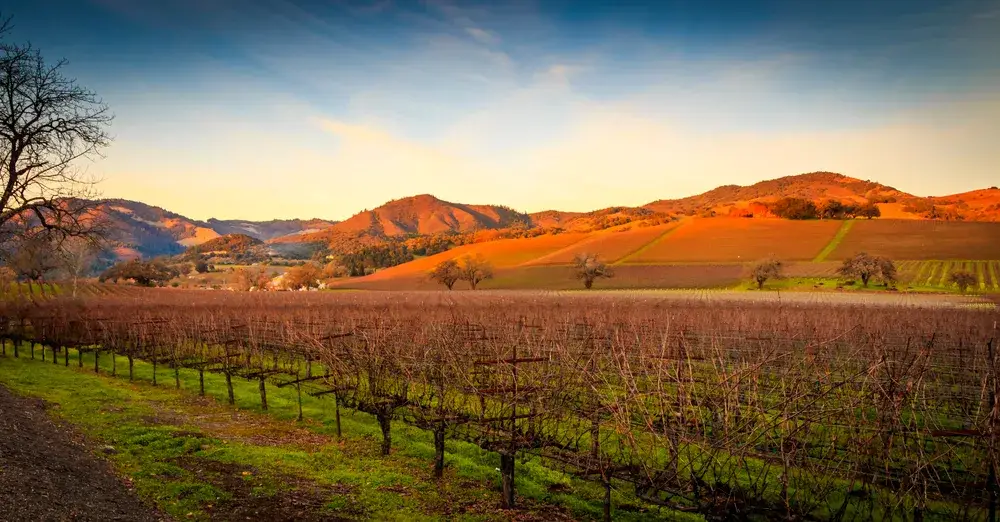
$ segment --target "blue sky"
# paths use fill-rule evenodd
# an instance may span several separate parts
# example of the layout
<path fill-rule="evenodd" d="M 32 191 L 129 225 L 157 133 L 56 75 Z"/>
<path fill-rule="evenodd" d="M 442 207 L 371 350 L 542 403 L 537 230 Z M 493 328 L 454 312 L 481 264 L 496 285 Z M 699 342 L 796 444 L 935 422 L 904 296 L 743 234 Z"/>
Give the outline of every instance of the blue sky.
<path fill-rule="evenodd" d="M 690 195 L 723 184 L 740 184 L 809 171 L 828 170 L 883 182 L 920 195 L 942 195 L 998 184 L 1000 170 L 1000 1 L 806 1 L 525 2 L 226 0 L 55 0 L 44 2 L 13 0 L 2 12 L 15 17 L 11 40 L 33 42 L 49 59 L 68 58 L 67 72 L 101 95 L 115 112 L 114 143 L 88 170 L 101 177 L 104 196 L 143 200 L 195 218 L 342 218 L 392 199 L 426 192 L 458 202 L 506 204 L 523 210 L 586 210 Z"/>

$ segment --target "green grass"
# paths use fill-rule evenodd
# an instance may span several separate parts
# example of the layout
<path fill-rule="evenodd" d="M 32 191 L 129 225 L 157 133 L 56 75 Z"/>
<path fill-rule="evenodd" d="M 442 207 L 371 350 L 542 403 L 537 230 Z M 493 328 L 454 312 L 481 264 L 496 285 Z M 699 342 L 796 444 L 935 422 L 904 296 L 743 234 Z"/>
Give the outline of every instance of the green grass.
<path fill-rule="evenodd" d="M 786 277 L 784 278 L 768 280 L 765 284 L 763 290 L 808 291 L 859 291 L 882 292 L 892 291 L 876 281 L 870 281 L 869 286 L 865 288 L 859 279 L 852 284 L 847 284 L 838 278 L 824 277 Z M 930 292 L 939 292 L 942 290 L 922 287 L 908 287 L 904 285 L 898 285 L 898 290 Z M 739 283 L 735 290 L 757 291 L 757 283 L 749 281 Z"/>
<path fill-rule="evenodd" d="M 823 262 L 840 244 L 852 227 L 855 221 L 853 220 L 845 220 L 835 235 L 831 240 L 820 252 L 813 260 L 813 262 Z"/>
<path fill-rule="evenodd" d="M 181 390 L 174 389 L 174 371 L 162 367 L 157 370 L 158 387 L 152 386 L 152 365 L 136 361 L 134 383 L 127 382 L 127 364 L 123 356 L 117 359 L 118 378 L 109 377 L 113 362 L 106 352 L 100 359 L 101 375 L 93 374 L 93 355 L 84 353 L 82 369 L 77 367 L 77 353 L 71 351 L 69 368 L 36 359 L 30 360 L 25 349 L 19 359 L 12 358 L 9 346 L 6 358 L 0 358 L 0 381 L 18 393 L 35 396 L 59 405 L 52 412 L 75 425 L 92 440 L 115 447 L 116 453 L 109 457 L 119 471 L 133 480 L 138 493 L 177 518 L 208 519 L 213 505 L 232 499 L 232 492 L 178 464 L 179 458 L 248 468 L 254 493 L 265 497 L 286 492 L 300 481 L 334 489 L 325 504 L 339 515 L 362 519 L 397 520 L 507 520 L 511 514 L 499 510 L 499 457 L 468 443 L 449 440 L 446 446 L 447 477 L 439 481 L 431 478 L 432 434 L 399 422 L 393 424 L 393 454 L 389 457 L 378 456 L 379 430 L 376 421 L 366 414 L 342 410 L 343 439 L 337 441 L 331 400 L 303 395 L 304 422 L 298 424 L 296 390 L 268 385 L 269 412 L 260 411 L 257 383 L 234 378 L 235 402 L 248 418 L 232 422 L 229 406 L 223 404 L 227 393 L 222 375 L 205 374 L 206 395 L 213 400 L 197 401 L 198 372 L 180 370 Z M 543 466 L 536 458 L 518 464 L 516 481 L 519 498 L 536 511 L 558 506 L 580 519 L 599 518 L 603 492 L 600 487 Z M 615 510 L 615 520 L 676 519 L 680 514 L 652 507 L 647 511 Z M 329 438 L 317 447 L 302 447 L 295 429 Z M 639 505 L 627 488 L 615 489 L 613 498 L 616 505 Z M 254 436 L 276 437 L 286 442 L 272 446 L 254 443 Z M 467 514 L 448 512 L 456 506 L 473 506 Z M 191 419 L 213 419 L 207 423 Z"/>

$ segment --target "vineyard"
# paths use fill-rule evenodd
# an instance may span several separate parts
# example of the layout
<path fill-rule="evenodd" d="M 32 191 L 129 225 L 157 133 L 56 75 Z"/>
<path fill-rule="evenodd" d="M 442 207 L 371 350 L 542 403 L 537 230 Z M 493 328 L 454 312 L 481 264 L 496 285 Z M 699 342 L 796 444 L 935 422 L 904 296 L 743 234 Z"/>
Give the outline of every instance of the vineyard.
<path fill-rule="evenodd" d="M 779 517 L 848 520 L 874 518 L 996 520 L 999 411 L 997 407 L 996 309 L 971 310 L 678 301 L 649 295 L 573 297 L 541 294 L 391 294 L 369 293 L 246 294 L 223 292 L 151 291 L 127 295 L 102 295 L 79 299 L 8 300 L 0 308 L 4 356 L 23 356 L 24 346 L 41 346 L 54 363 L 82 365 L 82 355 L 111 362 L 115 372 L 130 378 L 136 362 L 152 365 L 152 382 L 179 384 L 179 371 L 223 375 L 233 403 L 233 379 L 257 382 L 261 409 L 268 409 L 268 390 L 291 387 L 301 395 L 327 399 L 339 422 L 342 409 L 371 415 L 381 429 L 381 453 L 392 455 L 394 422 L 404 422 L 433 434 L 435 475 L 447 467 L 446 440 L 462 440 L 499 456 L 500 503 L 508 508 L 517 505 L 517 468 L 527 459 L 538 459 L 553 470 L 590 481 L 605 489 L 605 519 L 617 510 L 612 500 L 626 494 L 647 505 L 714 518 Z"/>
<path fill-rule="evenodd" d="M 960 222 L 909 220 L 866 220 L 856 222 L 829 257 L 828 260 L 841 260 L 861 251 L 902 260 L 915 260 L 994 259 L 1000 259 L 1000 224 L 985 222 Z"/>
<path fill-rule="evenodd" d="M 761 220 L 738 218 L 719 218 L 703 219 L 695 218 L 680 227 L 663 240 L 627 259 L 626 263 L 643 264 L 655 264 L 677 262 L 733 262 L 750 261 L 771 255 L 787 260 L 809 260 L 814 258 L 834 237 L 841 225 L 838 221 L 827 220 L 821 221 Z"/>

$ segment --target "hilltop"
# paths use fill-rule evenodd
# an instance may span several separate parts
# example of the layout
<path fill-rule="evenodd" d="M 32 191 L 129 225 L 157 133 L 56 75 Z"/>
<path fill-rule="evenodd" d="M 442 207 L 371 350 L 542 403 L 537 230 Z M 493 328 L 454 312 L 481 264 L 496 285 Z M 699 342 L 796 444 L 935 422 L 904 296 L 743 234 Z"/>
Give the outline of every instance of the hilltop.
<path fill-rule="evenodd" d="M 446 232 L 470 232 L 482 229 L 496 229 L 528 224 L 531 219 L 526 215 L 503 205 L 475 205 L 456 203 L 445 201 L 428 194 L 393 200 L 375 209 L 363 211 L 331 227 L 338 232 L 358 232 L 369 231 L 376 235 L 398 236 L 412 234 L 432 234 Z"/>
<path fill-rule="evenodd" d="M 876 203 L 887 217 L 906 219 L 931 219 L 981 221 L 1000 221 L 1000 190 L 996 187 L 941 197 L 920 197 L 871 180 L 863 180 L 831 172 L 815 172 L 762 181 L 749 186 L 725 185 L 701 194 L 678 199 L 652 201 L 643 207 L 662 212 L 692 215 L 726 215 L 767 217 L 766 205 L 782 198 L 801 198 L 817 204 L 830 200 L 851 204 Z"/>
<path fill-rule="evenodd" d="M 269 251 L 263 241 L 245 234 L 227 234 L 191 247 L 182 254 L 181 258 L 187 260 L 195 260 L 204 259 L 216 262 L 222 259 L 237 263 L 244 263 L 267 262 L 269 255 Z"/>

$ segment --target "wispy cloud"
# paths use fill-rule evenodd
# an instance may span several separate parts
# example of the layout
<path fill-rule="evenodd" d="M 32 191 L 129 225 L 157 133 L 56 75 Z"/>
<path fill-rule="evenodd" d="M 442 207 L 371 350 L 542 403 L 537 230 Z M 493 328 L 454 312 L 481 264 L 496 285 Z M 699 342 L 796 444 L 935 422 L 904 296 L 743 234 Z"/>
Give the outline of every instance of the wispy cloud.
<path fill-rule="evenodd" d="M 492 33 L 478 27 L 470 26 L 465 28 L 465 32 L 480 42 L 486 44 L 494 44 L 499 42 L 499 38 Z"/>

